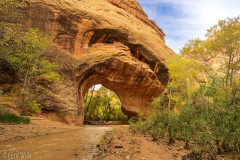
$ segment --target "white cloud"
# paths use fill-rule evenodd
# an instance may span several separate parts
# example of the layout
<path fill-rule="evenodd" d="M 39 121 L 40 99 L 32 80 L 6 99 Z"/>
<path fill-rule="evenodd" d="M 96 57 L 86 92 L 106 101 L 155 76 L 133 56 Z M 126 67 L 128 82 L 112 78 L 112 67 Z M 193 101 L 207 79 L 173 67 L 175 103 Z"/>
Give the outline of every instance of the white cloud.
<path fill-rule="evenodd" d="M 212 25 L 216 24 L 218 20 L 222 19 L 226 19 L 228 17 L 232 18 L 240 15 L 240 0 L 138 0 L 150 18 L 155 20 L 159 26 L 163 29 L 166 35 L 166 42 L 175 52 L 179 53 L 179 48 L 183 47 L 184 44 L 190 39 L 200 38 L 204 38 L 204 33 L 205 35 L 207 29 L 211 27 Z"/>

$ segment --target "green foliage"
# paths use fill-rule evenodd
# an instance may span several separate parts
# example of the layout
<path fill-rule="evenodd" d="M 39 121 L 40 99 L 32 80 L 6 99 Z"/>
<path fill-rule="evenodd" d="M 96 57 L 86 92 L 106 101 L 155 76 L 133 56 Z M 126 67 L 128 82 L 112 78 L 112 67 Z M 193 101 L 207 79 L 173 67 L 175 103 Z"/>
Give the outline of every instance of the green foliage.
<path fill-rule="evenodd" d="M 148 134 L 152 135 L 155 140 L 161 139 L 164 135 L 168 137 L 169 143 L 173 143 L 175 139 L 183 139 L 186 143 L 186 148 L 190 142 L 194 144 L 192 149 L 197 152 L 209 152 L 218 143 L 220 144 L 218 149 L 223 148 L 227 150 L 231 150 L 240 149 L 240 120 L 239 107 L 237 107 L 237 110 L 233 110 L 226 105 L 206 106 L 198 106 L 198 107 L 191 105 L 186 105 L 182 108 L 181 112 L 177 113 L 168 109 L 160 110 L 158 105 L 151 116 L 144 120 L 140 118 L 137 122 L 130 123 L 130 127 L 134 132 Z"/>
<path fill-rule="evenodd" d="M 208 39 L 204 41 L 197 39 L 189 41 L 181 51 L 183 55 L 170 57 L 165 63 L 169 71 L 170 81 L 167 89 L 164 95 L 154 100 L 153 104 L 154 108 L 153 114 L 146 119 L 139 119 L 136 123 L 131 123 L 131 127 L 133 131 L 152 135 L 155 139 L 159 139 L 166 135 L 169 139 L 169 143 L 173 143 L 175 139 L 180 139 L 186 142 L 185 148 L 191 148 L 195 153 L 212 155 L 226 151 L 240 151 L 240 60 L 240 17 L 220 21 L 207 32 Z"/>
<path fill-rule="evenodd" d="M 36 113 L 41 113 L 42 111 L 41 112 L 42 107 L 40 103 L 35 100 L 29 100 L 31 101 L 27 101 L 26 104 L 26 108 L 30 109 L 29 110 L 29 112 Z"/>
<path fill-rule="evenodd" d="M 148 131 L 152 131 L 153 133 L 152 129 L 156 129 L 157 131 L 157 126 L 153 126 L 155 125 L 151 123 L 152 119 L 156 117 L 151 117 L 150 119 L 150 117 L 146 119 L 144 119 L 140 117 L 137 121 L 135 119 L 131 119 L 130 122 L 130 128 L 133 132 L 138 133 L 151 134 L 150 132 Z M 160 134 L 160 130 L 159 132 L 156 132 L 156 134 Z M 153 134 L 152 134 L 153 136 L 157 136 Z M 162 129 L 162 127 L 159 128 Z"/>
<path fill-rule="evenodd" d="M 10 113 L 0 113 L 0 123 L 14 124 L 18 124 L 22 123 L 24 124 L 28 124 L 30 123 L 30 119 L 26 117 L 18 116 L 14 114 Z"/>
<path fill-rule="evenodd" d="M 30 119 L 26 117 L 18 116 L 16 114 L 12 113 L 11 112 L 9 108 L 10 108 L 9 106 L 5 105 L 0 105 L 0 123 L 16 124 L 18 124 L 22 123 L 26 124 L 30 123 Z"/>
<path fill-rule="evenodd" d="M 35 105 L 29 108 L 29 102 L 33 102 L 34 98 L 38 97 L 40 98 L 47 94 L 47 85 L 52 82 L 60 80 L 60 75 L 54 71 L 59 65 L 54 64 L 47 60 L 44 56 L 46 49 L 50 47 L 50 38 L 44 35 L 37 29 L 29 29 L 29 32 L 17 32 L 9 30 L 5 31 L 3 35 L 2 39 L 0 39 L 0 56 L 5 59 L 9 61 L 14 67 L 18 78 L 22 84 L 17 105 L 17 107 L 21 108 L 23 112 L 27 113 L 27 111 L 40 112 L 40 108 L 34 103 L 31 103 Z M 38 102 L 40 100 L 37 98 Z"/>
<path fill-rule="evenodd" d="M 193 59 L 187 59 L 177 56 L 173 56 L 166 60 L 166 65 L 169 71 L 169 73 L 171 80 L 168 85 L 168 89 L 170 93 L 169 92 L 168 97 L 173 103 L 168 107 L 179 109 L 187 103 L 194 103 L 193 100 L 194 100 L 195 92 L 198 88 L 198 81 L 203 81 L 201 71 L 201 66 L 198 61 L 197 61 Z"/>
<path fill-rule="evenodd" d="M 29 29 L 29 31 L 28 32 L 18 33 L 20 32 L 9 31 L 4 34 L 4 38 L 2 40 L 0 44 L 1 46 L 1 50 L 0 55 L 7 58 L 13 64 L 15 68 L 18 72 L 18 77 L 22 80 L 24 80 L 27 71 L 33 76 L 42 76 L 46 74 L 53 68 L 54 68 L 54 65 L 41 56 L 45 53 L 45 51 L 49 46 L 49 38 L 43 35 L 42 35 L 40 31 L 36 29 Z"/>
<path fill-rule="evenodd" d="M 184 57 L 192 58 L 196 60 L 202 64 L 202 67 L 207 78 L 211 79 L 213 83 L 217 86 L 218 92 L 222 98 L 228 99 L 230 103 L 235 104 L 237 103 L 237 95 L 239 91 L 240 81 L 239 82 L 240 74 L 240 58 L 239 54 L 240 46 L 240 16 L 235 18 L 229 19 L 219 21 L 217 25 L 215 25 L 209 29 L 206 35 L 209 40 L 203 41 L 198 39 L 189 41 L 181 51 Z"/>
<path fill-rule="evenodd" d="M 130 122 L 130 128 L 133 132 L 138 133 L 150 134 L 156 140 L 161 139 L 165 134 L 167 130 L 167 126 L 168 124 L 166 123 L 168 111 L 162 108 L 162 100 L 164 99 L 163 97 L 159 97 L 159 98 L 154 99 L 153 104 L 154 109 L 153 114 L 152 114 L 147 118 L 146 119 L 140 118 L 136 121 L 132 120 Z"/>
<path fill-rule="evenodd" d="M 97 91 L 91 90 L 89 91 L 86 96 L 85 109 L 85 121 L 127 121 L 128 117 L 125 115 L 123 113 L 121 109 L 121 104 L 119 99 L 117 95 L 113 92 L 103 87 L 99 88 L 101 89 L 95 90 Z"/>

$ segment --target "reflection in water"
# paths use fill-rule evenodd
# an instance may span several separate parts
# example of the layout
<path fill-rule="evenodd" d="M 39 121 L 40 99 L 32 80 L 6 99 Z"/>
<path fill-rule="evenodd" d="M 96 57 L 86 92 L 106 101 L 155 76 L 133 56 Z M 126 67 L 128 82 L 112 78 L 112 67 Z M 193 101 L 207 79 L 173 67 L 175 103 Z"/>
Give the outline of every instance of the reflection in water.
<path fill-rule="evenodd" d="M 76 131 L 70 131 L 65 133 L 35 137 L 21 140 L 11 141 L 4 142 L 0 144 L 0 159 L 21 159 L 42 160 L 76 160 L 74 159 L 83 160 L 87 160 L 91 159 L 97 152 L 97 145 L 101 140 L 102 136 L 107 132 L 111 130 L 111 127 L 91 126 L 87 126 Z"/>

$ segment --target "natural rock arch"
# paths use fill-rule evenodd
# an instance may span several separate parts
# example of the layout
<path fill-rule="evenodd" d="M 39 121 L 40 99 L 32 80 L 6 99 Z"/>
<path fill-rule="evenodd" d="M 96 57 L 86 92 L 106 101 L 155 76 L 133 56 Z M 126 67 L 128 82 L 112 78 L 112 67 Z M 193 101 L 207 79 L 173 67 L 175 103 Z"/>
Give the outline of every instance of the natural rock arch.
<path fill-rule="evenodd" d="M 84 105 L 83 96 L 92 84 L 100 83 L 118 94 L 124 108 L 126 114 L 133 115 L 146 114 L 147 108 L 153 97 L 160 95 L 164 87 L 168 81 L 168 72 L 164 64 L 166 58 L 175 53 L 165 44 L 163 31 L 156 25 L 154 21 L 149 20 L 139 4 L 134 0 L 131 1 L 127 0 L 66 0 L 62 1 L 54 0 L 31 0 L 31 3 L 27 3 L 19 9 L 25 14 L 22 18 L 17 19 L 5 18 L 0 15 L 0 19 L 9 23 L 18 23 L 23 24 L 23 27 L 16 25 L 21 30 L 27 29 L 26 24 L 30 27 L 38 28 L 46 34 L 51 35 L 55 48 L 46 55 L 53 62 L 59 64 L 58 72 L 61 74 L 61 81 L 53 83 L 49 88 L 50 89 L 48 97 L 41 102 L 44 106 L 44 111 L 48 112 L 53 112 L 67 123 L 74 124 L 83 124 L 83 115 Z"/>
<path fill-rule="evenodd" d="M 84 104 L 84 96 L 87 91 L 92 85 L 97 84 L 101 84 L 107 88 L 115 92 L 119 97 L 121 101 L 123 107 L 123 111 L 126 115 L 135 116 L 141 114 L 145 114 L 147 110 L 148 103 L 151 102 L 152 98 L 157 96 L 161 93 L 163 89 L 161 83 L 155 73 L 151 70 L 150 66 L 145 63 L 140 61 L 134 57 L 133 57 L 129 48 L 119 43 L 112 45 L 100 45 L 94 46 L 97 48 L 101 46 L 101 51 L 97 50 L 84 58 L 82 58 L 81 63 L 75 71 L 75 75 L 78 88 L 79 103 L 80 117 L 85 117 L 83 116 Z M 102 54 L 101 52 L 104 47 L 106 53 Z"/>

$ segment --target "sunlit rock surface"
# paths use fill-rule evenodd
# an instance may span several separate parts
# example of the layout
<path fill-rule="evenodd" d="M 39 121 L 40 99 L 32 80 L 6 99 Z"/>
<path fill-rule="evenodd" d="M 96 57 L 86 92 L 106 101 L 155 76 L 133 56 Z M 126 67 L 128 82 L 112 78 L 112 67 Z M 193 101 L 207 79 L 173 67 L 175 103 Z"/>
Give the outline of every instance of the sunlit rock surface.
<path fill-rule="evenodd" d="M 62 1 L 56 0 L 31 0 L 31 3 L 25 5 L 21 10 L 27 14 L 20 22 L 32 27 L 40 28 L 43 32 L 51 36 L 56 49 L 49 51 L 48 58 L 59 65 L 59 72 L 62 76 L 61 81 L 53 84 L 48 98 L 43 101 L 45 105 L 44 111 L 51 113 L 52 117 L 69 123 L 78 124 L 83 124 L 84 96 L 91 85 L 100 84 L 117 93 L 122 103 L 122 107 L 125 114 L 130 115 L 134 115 L 145 114 L 148 109 L 148 103 L 152 102 L 152 98 L 160 95 L 168 80 L 167 71 L 164 65 L 165 59 L 175 53 L 164 43 L 164 33 L 153 21 L 149 20 L 139 4 L 134 0 L 66 0 Z"/>

